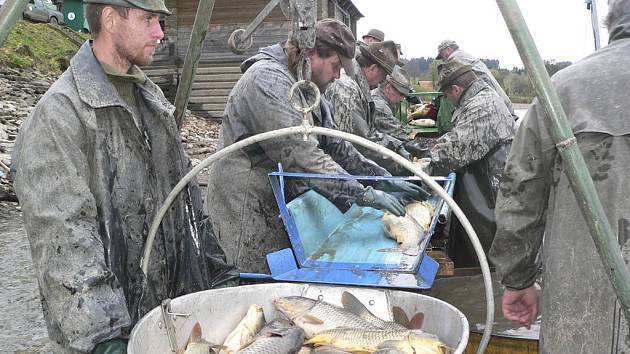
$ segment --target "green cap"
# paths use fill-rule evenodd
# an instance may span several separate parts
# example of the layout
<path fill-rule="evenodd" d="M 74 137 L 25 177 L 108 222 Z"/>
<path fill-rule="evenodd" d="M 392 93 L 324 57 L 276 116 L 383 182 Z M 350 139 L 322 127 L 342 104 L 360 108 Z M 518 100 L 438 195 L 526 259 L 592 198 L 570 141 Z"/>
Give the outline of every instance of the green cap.
<path fill-rule="evenodd" d="M 171 15 L 171 13 L 166 7 L 163 0 L 84 0 L 84 3 L 89 3 L 109 5 L 124 7 L 129 8 L 135 8 L 144 10 L 150 12 L 163 14 L 167 15 Z"/>
<path fill-rule="evenodd" d="M 456 80 L 457 78 L 466 73 L 472 71 L 472 65 L 465 64 L 456 59 L 451 60 L 437 66 L 439 79 L 437 84 L 439 91 L 443 91 L 446 87 Z"/>

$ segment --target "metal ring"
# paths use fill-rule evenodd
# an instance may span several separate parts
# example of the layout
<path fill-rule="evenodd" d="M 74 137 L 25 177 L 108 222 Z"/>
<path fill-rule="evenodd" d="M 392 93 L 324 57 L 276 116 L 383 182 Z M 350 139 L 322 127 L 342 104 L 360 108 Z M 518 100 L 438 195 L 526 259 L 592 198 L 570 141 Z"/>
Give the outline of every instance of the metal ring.
<path fill-rule="evenodd" d="M 244 29 L 239 28 L 233 31 L 230 35 L 228 42 L 229 49 L 235 54 L 242 54 L 253 45 L 253 37 L 251 36 L 248 38 L 250 42 L 246 42 L 242 37 L 242 34 L 246 32 Z"/>
<path fill-rule="evenodd" d="M 321 94 L 318 87 L 314 82 L 305 80 L 301 80 L 293 84 L 290 90 L 289 95 L 289 100 L 295 109 L 304 114 L 306 114 L 314 110 L 320 103 Z M 302 107 L 299 103 L 297 103 L 292 100 L 294 96 L 295 89 L 304 84 L 306 84 L 312 88 L 315 93 L 315 102 L 311 105 L 306 107 Z"/>

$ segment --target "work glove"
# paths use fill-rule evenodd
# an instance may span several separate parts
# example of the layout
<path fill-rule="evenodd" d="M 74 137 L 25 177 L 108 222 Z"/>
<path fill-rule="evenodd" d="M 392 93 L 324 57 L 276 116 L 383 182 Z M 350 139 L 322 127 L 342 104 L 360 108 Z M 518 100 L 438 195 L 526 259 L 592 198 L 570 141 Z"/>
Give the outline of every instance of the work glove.
<path fill-rule="evenodd" d="M 401 145 L 398 150 L 397 153 L 401 156 L 410 161 L 412 161 L 412 157 L 410 153 L 407 151 L 403 145 Z"/>
<path fill-rule="evenodd" d="M 372 188 L 368 186 L 363 194 L 357 198 L 356 203 L 357 205 L 367 207 L 371 207 L 377 209 L 382 209 L 387 211 L 397 216 L 405 216 L 405 209 L 402 203 L 395 197 L 385 192 L 378 190 Z"/>
<path fill-rule="evenodd" d="M 107 341 L 100 343 L 94 348 L 93 354 L 127 354 L 127 345 L 125 341 L 121 339 L 112 339 Z"/>
<path fill-rule="evenodd" d="M 395 180 L 379 180 L 374 187 L 378 190 L 389 192 L 402 193 L 402 195 L 414 200 L 426 200 L 432 195 L 416 184 L 405 181 Z"/>

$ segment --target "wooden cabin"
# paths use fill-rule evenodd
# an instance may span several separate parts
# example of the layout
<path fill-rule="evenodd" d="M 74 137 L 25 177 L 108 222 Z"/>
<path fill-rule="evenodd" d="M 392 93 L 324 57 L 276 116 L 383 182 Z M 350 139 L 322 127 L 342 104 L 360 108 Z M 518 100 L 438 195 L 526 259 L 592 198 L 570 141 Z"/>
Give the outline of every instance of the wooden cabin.
<path fill-rule="evenodd" d="M 285 40 L 291 25 L 277 6 L 253 34 L 253 44 L 249 50 L 242 55 L 233 54 L 228 48 L 227 41 L 231 33 L 238 28 L 246 28 L 267 4 L 269 0 L 215 0 L 214 8 L 195 77 L 188 108 L 198 115 L 213 118 L 221 118 L 229 93 L 241 75 L 239 65 L 244 60 L 257 52 L 258 48 L 280 42 Z M 171 101 L 174 99 L 179 77 L 186 55 L 199 0 L 164 0 L 172 14 L 161 21 L 165 34 L 165 38 L 156 51 L 153 64 L 144 71 L 160 86 Z M 356 35 L 356 22 L 363 16 L 350 0 L 318 0 L 318 18 L 334 17 L 346 23 Z"/>

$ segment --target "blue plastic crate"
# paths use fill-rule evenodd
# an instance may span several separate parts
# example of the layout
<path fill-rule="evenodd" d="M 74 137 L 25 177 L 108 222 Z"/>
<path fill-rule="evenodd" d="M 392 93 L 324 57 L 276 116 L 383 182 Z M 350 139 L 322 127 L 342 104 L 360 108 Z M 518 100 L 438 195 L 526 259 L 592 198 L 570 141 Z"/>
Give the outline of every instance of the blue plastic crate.
<path fill-rule="evenodd" d="M 438 269 L 438 263 L 430 257 L 425 252 L 432 236 L 440 214 L 445 214 L 447 205 L 437 196 L 433 196 L 430 200 L 436 211 L 426 236 L 417 249 L 400 250 L 395 241 L 384 236 L 381 218 L 383 214 L 380 210 L 355 205 L 343 214 L 330 201 L 313 191 L 307 192 L 288 203 L 285 198 L 285 179 L 290 178 L 349 179 L 375 181 L 385 179 L 420 181 L 419 177 L 398 177 L 327 175 L 284 172 L 279 164 L 278 171 L 269 174 L 270 181 L 291 245 L 291 249 L 285 249 L 266 255 L 271 275 L 243 273 L 242 278 L 270 278 L 281 281 L 287 281 L 383 287 L 424 289 L 430 289 Z M 448 193 L 452 195 L 456 175 L 452 173 L 447 177 L 434 177 L 435 181 L 442 185 Z"/>

